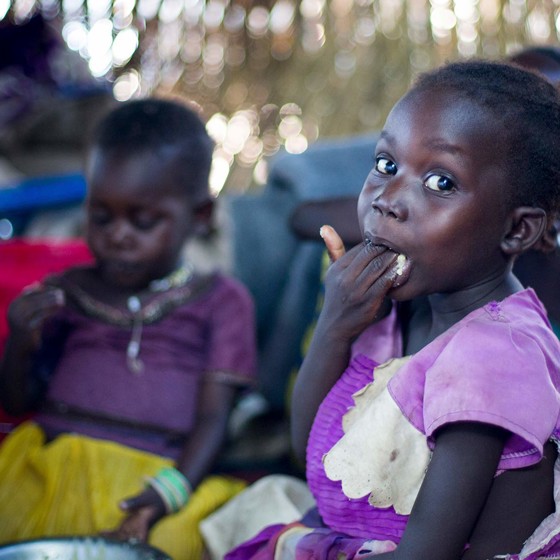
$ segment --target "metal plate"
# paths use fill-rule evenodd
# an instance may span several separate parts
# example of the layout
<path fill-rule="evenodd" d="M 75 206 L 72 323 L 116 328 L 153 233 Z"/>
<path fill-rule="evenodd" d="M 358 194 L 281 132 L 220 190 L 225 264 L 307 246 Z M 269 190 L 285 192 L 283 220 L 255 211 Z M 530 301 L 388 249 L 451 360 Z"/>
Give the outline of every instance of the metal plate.
<path fill-rule="evenodd" d="M 116 541 L 103 538 L 91 537 L 69 537 L 65 538 L 48 538 L 25 541 L 0 546 L 0 560 L 172 560 L 168 555 L 157 549 L 142 543 Z"/>

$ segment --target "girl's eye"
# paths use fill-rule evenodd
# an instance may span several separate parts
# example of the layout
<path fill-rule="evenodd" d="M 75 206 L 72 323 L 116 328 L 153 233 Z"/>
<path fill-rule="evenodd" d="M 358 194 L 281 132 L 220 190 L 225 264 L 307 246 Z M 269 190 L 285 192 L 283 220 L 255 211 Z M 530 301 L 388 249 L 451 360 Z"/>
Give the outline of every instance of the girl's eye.
<path fill-rule="evenodd" d="M 433 174 L 428 177 L 425 181 L 425 185 L 430 189 L 439 192 L 449 192 L 455 189 L 456 185 L 450 178 L 443 175 Z"/>
<path fill-rule="evenodd" d="M 397 169 L 396 164 L 392 161 L 385 157 L 380 156 L 376 158 L 375 168 L 379 173 L 387 175 L 394 175 L 397 173 Z"/>
<path fill-rule="evenodd" d="M 91 209 L 89 213 L 91 222 L 97 225 L 102 226 L 108 224 L 111 220 L 111 216 L 109 212 L 102 208 L 94 208 L 96 209 Z"/>
<path fill-rule="evenodd" d="M 158 221 L 158 217 L 151 214 L 138 214 L 133 218 L 133 223 L 136 228 L 140 230 L 148 230 L 152 228 L 156 225 Z"/>

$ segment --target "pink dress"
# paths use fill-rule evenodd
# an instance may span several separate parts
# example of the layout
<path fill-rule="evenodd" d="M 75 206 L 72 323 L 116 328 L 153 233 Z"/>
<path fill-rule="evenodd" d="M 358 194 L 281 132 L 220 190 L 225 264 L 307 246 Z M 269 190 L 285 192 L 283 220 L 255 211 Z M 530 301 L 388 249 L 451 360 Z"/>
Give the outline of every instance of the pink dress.
<path fill-rule="evenodd" d="M 428 465 L 435 430 L 448 423 L 459 421 L 479 421 L 502 427 L 511 432 L 500 461 L 497 473 L 534 464 L 542 458 L 543 444 L 560 436 L 560 344 L 550 327 L 544 308 L 532 290 L 527 289 L 498 302 L 488 304 L 470 314 L 412 357 L 403 357 L 396 312 L 364 332 L 354 345 L 351 363 L 320 406 L 311 431 L 307 451 L 307 478 L 310 489 L 316 500 L 319 518 L 308 524 L 319 528 L 301 538 L 296 549 L 296 559 L 326 558 L 352 558 L 364 547 L 372 550 L 372 541 L 385 543 L 380 552 L 394 548 L 403 534 L 411 507 L 422 480 L 422 473 Z M 543 553 L 560 555 L 560 546 L 555 544 L 560 534 L 560 507 L 558 503 L 556 513 L 546 519 L 527 542 L 518 558 L 539 558 Z M 282 527 L 276 526 L 225 556 L 228 560 L 265 559 Z M 363 469 L 364 458 L 375 456 L 375 467 Z M 384 437 L 386 429 L 398 430 L 399 438 Z M 556 485 L 560 490 L 560 468 L 557 464 Z M 376 481 L 374 469 L 386 469 Z M 389 358 L 398 358 L 381 366 Z"/>

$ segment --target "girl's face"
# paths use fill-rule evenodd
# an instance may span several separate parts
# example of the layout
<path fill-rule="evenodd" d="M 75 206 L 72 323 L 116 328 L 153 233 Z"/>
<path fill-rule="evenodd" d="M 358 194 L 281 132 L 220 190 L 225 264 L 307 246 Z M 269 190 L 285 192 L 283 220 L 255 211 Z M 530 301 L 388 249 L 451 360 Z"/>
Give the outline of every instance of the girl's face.
<path fill-rule="evenodd" d="M 87 218 L 87 241 L 95 257 L 104 280 L 109 284 L 128 289 L 143 289 L 150 281 L 168 275 L 176 267 L 184 242 L 193 229 L 195 215 L 189 200 L 173 178 L 173 165 L 160 157 L 149 153 L 120 157 L 93 151 L 87 167 L 88 195 L 86 204 Z"/>
<path fill-rule="evenodd" d="M 358 212 L 364 238 L 406 255 L 410 265 L 410 275 L 403 285 L 392 290 L 392 297 L 401 300 L 434 293 L 448 293 L 478 285 L 504 271 L 508 261 L 499 248 L 505 234 L 509 208 L 506 203 L 507 190 L 504 152 L 500 150 L 500 125 L 490 114 L 471 102 L 443 90 L 408 94 L 392 109 L 376 148 L 374 166 L 367 178 L 359 199 Z"/>

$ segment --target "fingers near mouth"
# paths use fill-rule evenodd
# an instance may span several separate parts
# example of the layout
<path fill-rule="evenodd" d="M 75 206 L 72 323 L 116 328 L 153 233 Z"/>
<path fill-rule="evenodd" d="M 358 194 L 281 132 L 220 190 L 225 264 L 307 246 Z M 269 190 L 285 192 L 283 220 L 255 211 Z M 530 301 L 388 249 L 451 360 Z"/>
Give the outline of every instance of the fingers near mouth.
<path fill-rule="evenodd" d="M 385 245 L 381 244 L 377 244 L 375 243 L 371 240 L 366 238 L 364 241 L 364 244 L 366 248 L 372 251 L 377 255 L 379 255 L 388 251 L 389 251 L 393 252 L 390 248 Z"/>
<path fill-rule="evenodd" d="M 366 249 L 372 251 L 375 258 L 387 253 L 390 258 L 387 269 L 392 271 L 394 278 L 392 286 L 397 287 L 405 283 L 409 276 L 410 272 L 410 259 L 404 254 L 383 244 L 375 243 L 371 239 L 367 238 L 363 241 Z"/>

